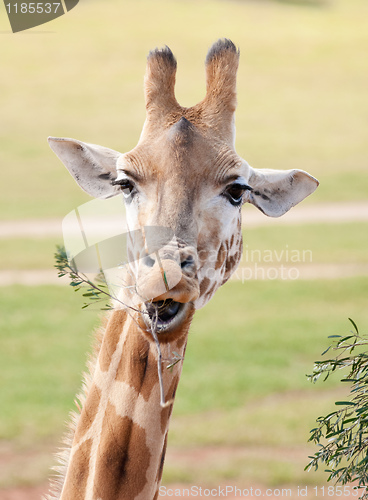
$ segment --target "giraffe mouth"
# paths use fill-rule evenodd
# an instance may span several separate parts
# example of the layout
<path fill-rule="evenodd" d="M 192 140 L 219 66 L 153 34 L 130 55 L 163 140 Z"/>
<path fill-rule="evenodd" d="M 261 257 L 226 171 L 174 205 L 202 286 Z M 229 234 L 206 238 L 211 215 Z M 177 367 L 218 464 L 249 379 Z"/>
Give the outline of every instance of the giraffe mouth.
<path fill-rule="evenodd" d="M 178 302 L 171 299 L 164 300 L 145 303 L 145 307 L 148 314 L 150 328 L 156 328 L 158 334 L 159 333 L 174 328 L 185 318 L 186 314 L 187 304 Z"/>

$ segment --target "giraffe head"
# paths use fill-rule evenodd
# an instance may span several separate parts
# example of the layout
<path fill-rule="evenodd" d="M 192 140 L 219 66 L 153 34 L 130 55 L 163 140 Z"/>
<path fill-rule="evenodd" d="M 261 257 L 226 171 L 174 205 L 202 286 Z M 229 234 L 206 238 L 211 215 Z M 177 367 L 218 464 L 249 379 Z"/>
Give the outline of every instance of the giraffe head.
<path fill-rule="evenodd" d="M 205 65 L 207 86 L 205 99 L 193 107 L 185 108 L 178 104 L 174 92 L 176 69 L 176 61 L 170 49 L 155 50 L 149 54 L 145 79 L 146 120 L 137 146 L 128 153 L 123 154 L 107 148 L 71 139 L 49 138 L 51 148 L 63 162 L 80 186 L 93 197 L 107 198 L 124 193 L 129 229 L 142 228 L 144 245 L 132 246 L 137 295 L 142 298 L 142 307 L 146 313 L 146 327 L 152 321 L 153 313 L 152 302 L 159 306 L 157 325 L 161 340 L 165 342 L 179 335 L 185 322 L 192 316 L 194 309 L 201 307 L 210 299 L 218 287 L 229 278 L 240 260 L 242 247 L 241 222 L 241 206 L 245 203 L 252 203 L 266 215 L 278 218 L 316 189 L 319 181 L 302 170 L 277 171 L 253 168 L 235 152 L 236 77 L 239 53 L 232 42 L 225 39 L 215 43 L 208 52 Z M 154 250 L 150 249 L 144 232 L 154 234 Z"/>

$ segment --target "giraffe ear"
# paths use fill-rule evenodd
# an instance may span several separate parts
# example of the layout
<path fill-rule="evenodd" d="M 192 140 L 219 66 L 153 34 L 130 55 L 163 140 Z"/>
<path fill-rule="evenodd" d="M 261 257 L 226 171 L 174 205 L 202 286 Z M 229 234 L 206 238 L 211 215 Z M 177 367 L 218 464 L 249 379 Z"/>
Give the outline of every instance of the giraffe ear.
<path fill-rule="evenodd" d="M 248 182 L 252 189 L 247 191 L 248 197 L 247 201 L 251 203 L 268 216 L 274 217 L 278 217 L 284 214 L 293 207 L 315 191 L 319 184 L 318 180 L 306 172 L 299 170 L 290 170 L 286 171 L 263 169 L 254 169 L 250 167 L 250 176 Z"/>
<path fill-rule="evenodd" d="M 112 186 L 111 181 L 117 178 L 116 162 L 120 155 L 118 152 L 101 146 L 84 143 L 75 139 L 49 137 L 48 141 L 51 148 L 63 163 L 81 188 L 90 195 L 96 198 L 108 198 L 116 195 L 120 193 L 120 186 Z"/>

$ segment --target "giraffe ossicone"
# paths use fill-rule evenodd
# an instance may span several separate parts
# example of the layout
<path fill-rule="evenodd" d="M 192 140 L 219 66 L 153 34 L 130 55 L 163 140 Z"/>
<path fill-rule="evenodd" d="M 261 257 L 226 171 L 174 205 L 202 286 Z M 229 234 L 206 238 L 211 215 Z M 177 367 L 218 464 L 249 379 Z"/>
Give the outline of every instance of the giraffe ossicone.
<path fill-rule="evenodd" d="M 132 300 L 139 310 L 119 306 L 110 314 L 90 365 L 81 399 L 82 411 L 75 416 L 58 484 L 51 498 L 97 500 L 152 500 L 158 497 L 172 405 L 164 409 L 160 407 L 157 356 L 151 333 L 156 326 L 164 360 L 172 358 L 174 352 L 183 358 L 191 321 L 195 310 L 206 304 L 220 285 L 227 281 L 238 265 L 242 253 L 241 205 L 251 202 L 267 216 L 278 217 L 312 193 L 318 187 L 318 180 L 302 170 L 279 171 L 253 168 L 236 153 L 234 118 L 236 106 L 236 81 L 239 53 L 232 41 L 224 39 L 215 43 L 209 51 L 206 60 L 206 95 L 200 103 L 188 108 L 180 106 L 175 97 L 176 61 L 170 49 L 155 50 L 148 55 L 145 83 L 146 118 L 138 144 L 132 151 L 123 154 L 107 148 L 72 139 L 49 137 L 49 144 L 81 187 L 93 197 L 105 199 L 123 194 L 127 219 L 127 264 L 116 285 L 121 302 Z M 169 370 L 162 366 L 166 400 L 173 400 L 183 364 L 180 360 Z"/>

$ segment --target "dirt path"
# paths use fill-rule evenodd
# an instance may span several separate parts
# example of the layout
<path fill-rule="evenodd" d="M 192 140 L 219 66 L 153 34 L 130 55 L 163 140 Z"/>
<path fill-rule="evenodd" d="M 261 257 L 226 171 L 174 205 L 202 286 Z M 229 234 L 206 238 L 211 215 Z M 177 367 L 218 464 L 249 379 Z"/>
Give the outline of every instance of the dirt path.
<path fill-rule="evenodd" d="M 345 278 L 357 276 L 368 276 L 368 264 L 363 263 L 331 264 L 306 264 L 298 266 L 292 266 L 279 263 L 275 266 L 266 266 L 262 265 L 245 267 L 239 267 L 231 278 L 231 281 L 240 281 L 244 283 L 248 281 L 259 280 L 308 280 Z M 0 271 L 0 287 L 15 285 L 33 286 L 48 285 L 59 285 L 64 286 L 70 284 L 70 280 L 66 277 L 62 278 L 58 278 L 56 270 L 11 270 L 7 271 Z"/>
<path fill-rule="evenodd" d="M 42 496 L 48 492 L 48 483 L 40 485 L 19 487 L 0 490 L 0 500 L 41 500 Z"/>
<path fill-rule="evenodd" d="M 198 497 L 211 499 L 224 498 L 234 500 L 240 498 L 267 498 L 271 500 L 281 499 L 317 498 L 321 499 L 327 497 L 336 500 L 340 495 L 327 494 L 327 486 L 314 486 L 308 477 L 308 484 L 272 486 L 253 482 L 247 483 L 242 479 L 230 479 L 225 482 L 223 478 L 217 483 L 213 479 L 210 485 L 198 482 L 197 484 L 163 483 L 161 490 L 160 500 L 173 497 L 187 499 Z M 305 447 L 296 448 L 288 447 L 268 448 L 261 446 L 238 446 L 207 446 L 195 448 L 169 448 L 166 461 L 168 463 L 173 462 L 184 468 L 188 465 L 200 468 L 204 464 L 215 469 L 219 459 L 223 462 L 234 460 L 253 459 L 259 462 L 259 458 L 267 460 L 267 457 L 277 454 L 280 458 L 290 461 L 305 462 L 307 454 Z M 46 456 L 48 461 L 52 451 L 54 451 L 54 445 L 50 444 L 36 451 L 26 452 L 3 450 L 4 453 L 0 454 L 4 467 L 7 471 L 30 468 L 30 462 L 42 463 Z M 0 489 L 0 500 L 40 500 L 42 496 L 47 494 L 49 485 L 47 481 L 43 480 L 37 484 L 12 487 Z M 4 469 L 1 478 L 6 479 Z M 352 495 L 352 488 L 348 485 L 347 487 Z"/>
<path fill-rule="evenodd" d="M 302 205 L 298 206 L 280 218 L 272 218 L 266 217 L 251 205 L 244 208 L 243 219 L 244 227 L 257 227 L 272 224 L 290 225 L 297 224 L 356 222 L 368 221 L 368 202 L 363 201 L 352 203 L 330 203 L 306 206 Z M 295 267 L 280 265 L 276 276 L 274 267 L 261 266 L 256 270 L 252 267 L 239 268 L 232 279 L 243 281 L 258 279 L 334 279 L 341 277 L 362 276 L 368 276 L 368 264 L 312 264 Z M 31 220 L 7 221 L 0 221 L 0 239 L 11 238 L 32 237 L 30 238 L 62 237 L 62 219 L 29 219 Z M 56 285 L 65 285 L 69 283 L 68 279 L 60 280 L 54 270 L 7 270 L 0 272 L 0 286 L 8 286 L 14 284 L 19 284 L 32 286 L 49 284 Z"/>
<path fill-rule="evenodd" d="M 335 223 L 359 221 L 368 221 L 368 201 L 360 201 L 362 202 L 328 203 L 312 205 L 299 205 L 280 218 L 271 218 L 264 215 L 251 205 L 244 207 L 243 212 L 243 223 L 245 227 L 256 227 L 271 224 L 291 225 L 296 224 L 323 223 Z M 0 221 L 0 238 L 6 238 L 29 237 L 35 238 L 58 237 L 62 237 L 62 218 L 55 218 L 53 219 L 35 219 L 4 221 Z M 107 223 L 103 222 L 104 227 Z"/>
<path fill-rule="evenodd" d="M 281 217 L 277 218 L 266 217 L 261 212 L 251 205 L 247 206 L 243 209 L 243 223 L 245 227 L 257 227 L 272 224 L 278 224 L 282 225 L 326 223 L 331 224 L 336 223 L 359 222 L 368 221 L 368 201 L 361 201 L 359 202 L 326 203 L 313 205 L 298 205 Z"/>

